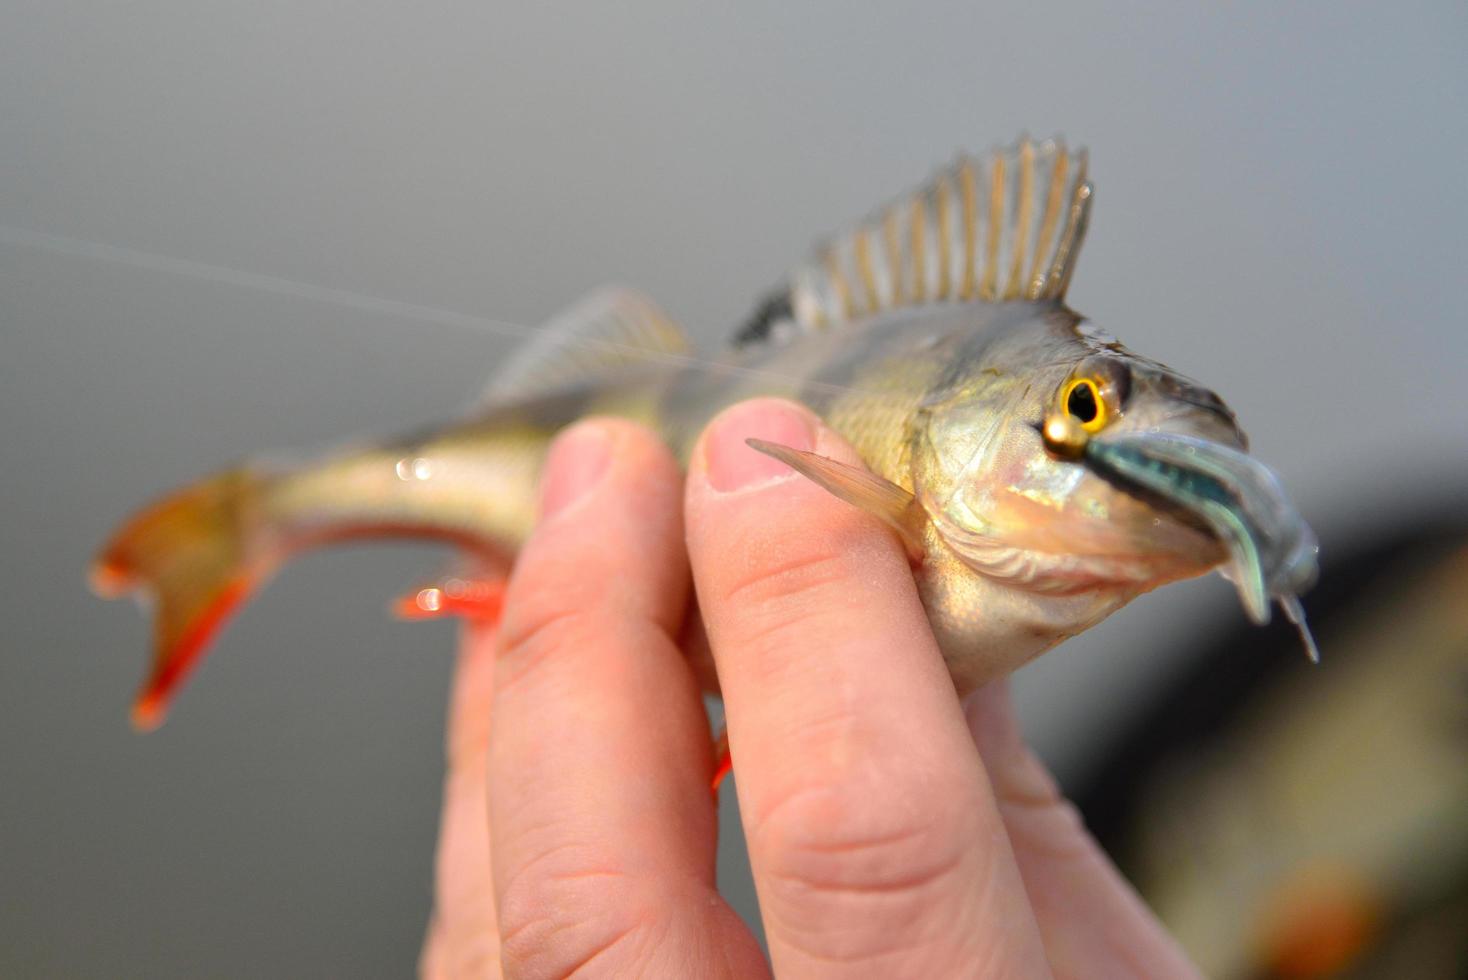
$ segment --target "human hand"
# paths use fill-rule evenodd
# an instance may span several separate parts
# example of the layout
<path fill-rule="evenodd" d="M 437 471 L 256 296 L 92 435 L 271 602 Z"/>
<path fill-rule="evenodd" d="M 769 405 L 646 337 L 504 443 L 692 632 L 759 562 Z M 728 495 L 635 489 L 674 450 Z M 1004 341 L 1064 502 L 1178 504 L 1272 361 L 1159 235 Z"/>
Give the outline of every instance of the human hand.
<path fill-rule="evenodd" d="M 918 600 L 904 550 L 886 527 L 744 445 L 753 436 L 858 464 L 852 448 L 800 407 L 764 399 L 737 406 L 717 418 L 695 448 L 685 491 L 676 463 L 652 435 L 627 423 L 593 420 L 559 437 L 546 466 L 540 524 L 515 565 L 499 630 L 469 627 L 452 696 L 434 915 L 421 962 L 424 976 L 760 976 L 770 972 L 754 938 L 715 890 L 716 812 L 707 792 L 713 761 L 698 685 L 678 642 L 692 584 L 721 681 L 744 826 L 773 968 L 778 976 L 1193 976 L 1193 968 L 1101 852 L 1018 734 L 1004 684 L 991 685 L 960 705 Z"/>

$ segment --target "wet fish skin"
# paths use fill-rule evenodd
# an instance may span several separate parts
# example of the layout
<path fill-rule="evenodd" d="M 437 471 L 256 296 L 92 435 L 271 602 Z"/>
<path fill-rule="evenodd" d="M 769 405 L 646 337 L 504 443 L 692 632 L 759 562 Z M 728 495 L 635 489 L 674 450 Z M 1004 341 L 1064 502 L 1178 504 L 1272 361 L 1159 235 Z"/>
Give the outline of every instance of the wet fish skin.
<path fill-rule="evenodd" d="M 417 438 L 333 456 L 284 470 L 237 472 L 236 515 L 224 520 L 248 526 L 244 575 L 254 588 L 283 559 L 306 547 L 359 536 L 406 535 L 443 539 L 471 550 L 487 563 L 506 565 L 533 525 L 538 470 L 555 432 L 588 415 L 614 415 L 650 425 L 686 461 L 698 432 L 720 410 L 747 397 L 790 397 L 806 405 L 851 442 L 877 475 L 915 494 L 930 520 L 923 532 L 925 554 L 914 575 L 957 685 L 965 691 L 1011 669 L 1098 621 L 1144 590 L 1206 570 L 1223 557 L 1215 541 L 1187 524 L 1157 512 L 1084 469 L 1046 455 L 1034 427 L 1077 366 L 1099 356 L 1126 366 L 1133 387 L 1122 426 L 1159 425 L 1243 444 L 1229 417 L 1177 396 L 1179 377 L 1119 350 L 1101 350 L 1081 332 L 1081 319 L 1063 308 L 1026 304 L 971 304 L 859 324 L 848 335 L 816 334 L 776 349 L 677 370 L 650 368 L 499 407 Z M 102 566 L 122 570 L 138 565 L 126 545 L 140 536 L 134 523 L 104 556 Z"/>

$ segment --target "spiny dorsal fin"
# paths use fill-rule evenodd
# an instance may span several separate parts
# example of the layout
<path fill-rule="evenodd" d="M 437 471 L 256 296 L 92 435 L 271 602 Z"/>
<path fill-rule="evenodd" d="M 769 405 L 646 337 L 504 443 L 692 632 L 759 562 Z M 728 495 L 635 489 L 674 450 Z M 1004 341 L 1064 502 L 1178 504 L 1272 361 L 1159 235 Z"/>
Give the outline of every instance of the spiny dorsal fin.
<path fill-rule="evenodd" d="M 481 404 L 511 401 L 589 379 L 601 377 L 661 358 L 682 360 L 692 350 L 686 335 L 644 295 L 626 288 L 607 287 L 597 291 L 535 331 L 535 337 L 498 370 L 482 394 Z"/>
<path fill-rule="evenodd" d="M 1087 179 L 1087 156 L 1085 150 L 1068 151 L 1060 139 L 1035 143 L 1024 137 L 1013 146 L 981 157 L 962 156 L 916 191 L 886 206 L 848 233 L 823 245 L 810 263 L 792 273 L 787 286 L 768 298 L 736 339 L 739 344 L 764 340 L 785 331 L 816 331 L 891 310 L 949 302 L 1064 299 L 1086 229 L 1092 189 Z"/>

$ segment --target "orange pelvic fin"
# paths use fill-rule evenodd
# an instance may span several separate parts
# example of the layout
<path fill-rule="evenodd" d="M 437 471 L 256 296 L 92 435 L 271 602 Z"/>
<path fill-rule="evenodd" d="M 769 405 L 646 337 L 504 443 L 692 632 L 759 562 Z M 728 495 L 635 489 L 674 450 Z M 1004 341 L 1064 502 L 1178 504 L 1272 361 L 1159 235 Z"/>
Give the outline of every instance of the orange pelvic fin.
<path fill-rule="evenodd" d="M 502 574 L 478 569 L 471 571 L 454 571 L 417 587 L 394 600 L 391 607 L 394 615 L 402 619 L 413 621 L 453 616 L 479 620 L 497 620 L 502 609 L 505 589 L 505 580 Z"/>
<path fill-rule="evenodd" d="M 251 515 L 258 492 L 258 480 L 246 471 L 236 469 L 175 492 L 137 515 L 121 528 L 94 562 L 91 573 L 92 588 L 107 599 L 139 591 L 152 598 L 154 618 L 154 651 L 151 671 L 134 702 L 131 722 L 140 730 L 152 730 L 162 723 L 171 698 L 200 659 L 217 631 L 264 576 L 265 564 L 252 556 Z"/>
<path fill-rule="evenodd" d="M 715 762 L 715 767 L 711 782 L 711 791 L 717 803 L 719 789 L 724 780 L 732 771 L 732 760 L 729 747 L 727 728 L 721 728 L 713 743 L 713 751 Z"/>

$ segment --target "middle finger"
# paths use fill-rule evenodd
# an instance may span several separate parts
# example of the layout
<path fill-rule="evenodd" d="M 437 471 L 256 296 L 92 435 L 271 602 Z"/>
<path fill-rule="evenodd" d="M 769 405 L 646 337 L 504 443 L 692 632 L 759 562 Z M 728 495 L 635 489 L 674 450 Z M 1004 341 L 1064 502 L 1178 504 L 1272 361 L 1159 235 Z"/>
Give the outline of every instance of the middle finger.
<path fill-rule="evenodd" d="M 763 958 L 751 935 L 714 888 L 715 815 L 707 789 L 712 766 L 707 723 L 693 676 L 674 642 L 685 606 L 689 580 L 682 545 L 680 477 L 675 462 L 651 434 L 631 424 L 592 420 L 559 437 L 545 466 L 541 523 L 520 555 L 506 595 L 491 717 L 489 776 L 492 866 L 505 972 L 513 976 L 565 976 L 592 964 L 599 975 L 751 976 L 763 972 Z"/>

